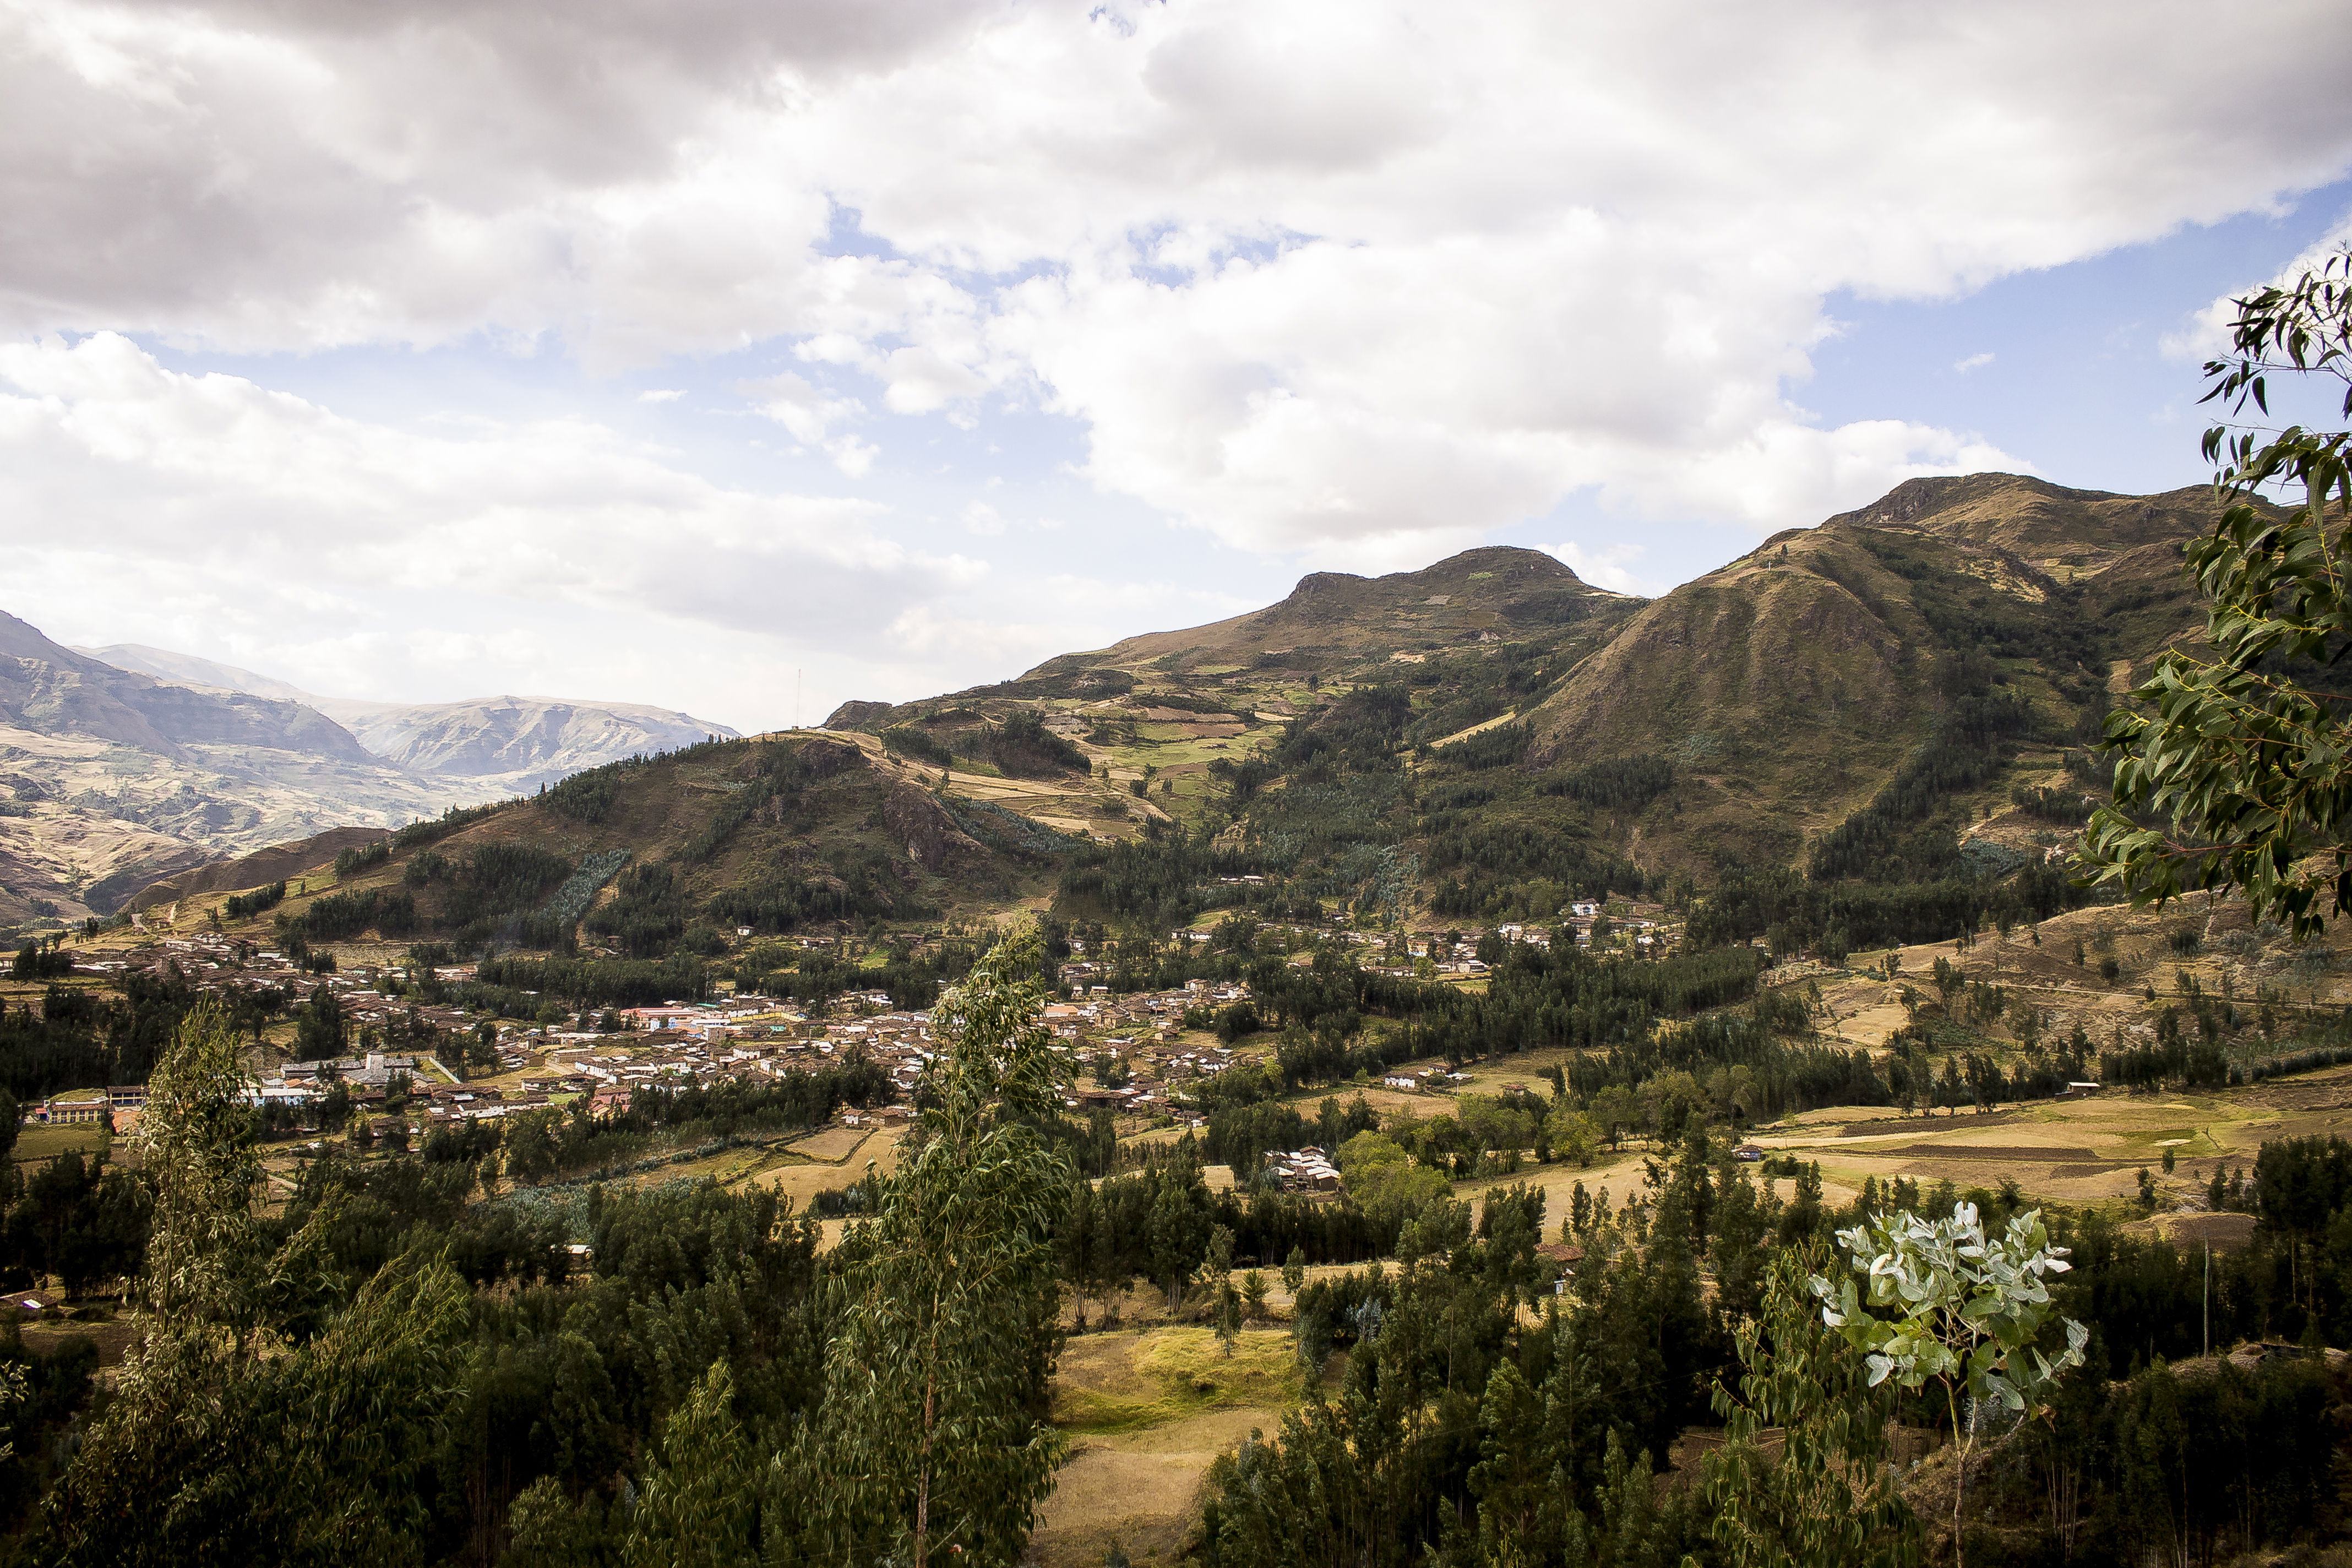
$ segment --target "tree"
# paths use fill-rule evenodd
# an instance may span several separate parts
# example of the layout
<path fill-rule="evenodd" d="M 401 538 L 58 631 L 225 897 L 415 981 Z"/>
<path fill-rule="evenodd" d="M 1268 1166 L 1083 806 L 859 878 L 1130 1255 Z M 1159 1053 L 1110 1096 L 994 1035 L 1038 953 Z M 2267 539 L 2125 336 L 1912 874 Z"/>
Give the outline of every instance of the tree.
<path fill-rule="evenodd" d="M 346 1042 L 346 1025 L 339 1002 L 331 985 L 322 980 L 317 986 L 307 1007 L 301 1010 L 298 1019 L 297 1060 L 317 1060 L 341 1057 Z"/>
<path fill-rule="evenodd" d="M 234 1023 L 210 998 L 188 1012 L 153 1075 L 137 1140 L 142 1166 L 154 1188 L 153 1226 L 139 1291 L 152 1314 L 121 1370 L 119 1390 L 81 1435 L 63 1483 L 47 1497 L 33 1559 L 67 1564 L 420 1563 L 430 1509 L 419 1480 L 443 1435 L 441 1412 L 454 1403 L 469 1297 L 463 1281 L 431 1252 L 411 1251 L 376 1273 L 349 1307 L 335 1312 L 326 1242 L 335 1214 L 325 1206 L 276 1248 L 257 1212 L 262 1177 Z"/>
<path fill-rule="evenodd" d="M 798 1457 L 806 1499 L 824 1500 L 814 1527 L 825 1554 L 845 1561 L 903 1556 L 917 1568 L 944 1549 L 972 1568 L 1013 1568 L 1065 1448 L 1043 1413 L 1060 1292 L 1053 1252 L 1073 1177 L 1066 1161 L 1041 1131 L 1060 1110 L 1060 1067 L 1043 1019 L 1045 950 L 1034 928 L 997 944 L 935 1008 L 935 1025 L 949 1051 L 929 1081 L 935 1096 L 897 1173 L 868 1178 L 879 1188 L 874 1219 L 855 1226 L 842 1246 L 850 1261 L 842 1325 L 828 1349 L 818 1438 Z"/>
<path fill-rule="evenodd" d="M 724 1360 L 714 1363 L 665 1426 L 660 1449 L 647 1467 L 637 1507 L 631 1517 L 621 1557 L 625 1568 L 723 1568 L 758 1559 L 759 1501 L 751 1447 L 730 1408 L 735 1387 Z"/>
<path fill-rule="evenodd" d="M 1737 1394 L 1720 1380 L 1713 1385 L 1712 1405 L 1726 1424 L 1724 1447 L 1706 1456 L 1704 1492 L 1715 1514 L 1714 1533 L 1737 1568 L 1864 1568 L 1917 1561 L 1918 1523 L 1896 1491 L 1885 1462 L 1893 1384 L 1874 1377 L 1835 1332 L 1812 1317 L 1802 1267 L 1786 1253 L 1772 1265 L 1761 1319 L 1744 1319 L 1734 1329 L 1740 1373 Z"/>
<path fill-rule="evenodd" d="M 2002 1237 L 1988 1239 L 1974 1205 L 1959 1202 L 1949 1219 L 1924 1220 L 1907 1211 L 1875 1216 L 1837 1236 L 1850 1254 L 1853 1271 L 1867 1280 L 1867 1308 L 1894 1310 L 1894 1319 L 1876 1317 L 1857 1299 L 1854 1279 L 1811 1278 L 1811 1289 L 1824 1302 L 1823 1321 L 1867 1356 L 1869 1387 L 1892 1380 L 1900 1388 L 1916 1391 L 1933 1382 L 1942 1391 L 1953 1427 L 1956 1461 L 1953 1522 L 1955 1562 L 1963 1562 L 1962 1519 L 1967 1462 L 1978 1437 L 1977 1405 L 1994 1400 L 2012 1413 L 2040 1414 L 2040 1395 L 2067 1370 L 2081 1364 L 2088 1331 L 2078 1321 L 2061 1319 L 2066 1343 L 2053 1360 L 2035 1343 L 2054 1310 L 2043 1277 L 2067 1271 L 2066 1248 L 2051 1246 L 2039 1210 L 2013 1215 Z"/>
<path fill-rule="evenodd" d="M 1582 1166 L 1591 1165 L 1599 1142 L 1600 1131 L 1591 1115 L 1572 1109 L 1563 1102 L 1557 1101 L 1544 1121 L 1544 1135 L 1556 1158 Z"/>
<path fill-rule="evenodd" d="M 2174 646 L 2132 695 L 2138 705 L 2110 713 L 2102 747 L 2116 755 L 2112 805 L 2093 814 L 2081 857 L 2094 881 L 2116 884 L 2139 903 L 2160 903 L 2190 889 L 2233 889 L 2246 897 L 2255 920 L 2276 920 L 2305 937 L 2352 908 L 2352 700 L 2326 673 L 2352 647 L 2352 593 L 2344 557 L 2352 545 L 2352 432 L 2286 427 L 2267 437 L 2224 424 L 2207 430 L 2203 441 L 2225 509 L 2212 533 L 2187 547 L 2188 569 L 2210 601 L 2204 637 L 2210 658 Z M 2266 416 L 2272 375 L 2330 375 L 2347 384 L 2340 416 L 2352 419 L 2352 250 L 2345 250 L 2284 288 L 2269 286 L 2238 301 L 2230 356 L 2205 365 L 2209 400 L 2239 416 L 2250 404 Z M 2262 503 L 2266 487 L 2301 502 L 2288 509 Z M 2132 813 L 2168 817 L 2170 828 L 2139 826 Z"/>

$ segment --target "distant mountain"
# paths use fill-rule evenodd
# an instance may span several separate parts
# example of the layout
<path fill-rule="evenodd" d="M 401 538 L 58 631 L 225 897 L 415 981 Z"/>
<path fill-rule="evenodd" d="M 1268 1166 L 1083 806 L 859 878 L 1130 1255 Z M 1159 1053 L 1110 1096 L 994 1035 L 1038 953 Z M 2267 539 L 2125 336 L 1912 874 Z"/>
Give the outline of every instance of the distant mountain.
<path fill-rule="evenodd" d="M 873 739 L 803 731 L 735 740 L 593 770 L 547 792 L 394 834 L 386 861 L 340 879 L 315 874 L 353 838 L 331 835 L 172 879 L 140 895 L 140 909 L 192 899 L 199 910 L 218 906 L 220 893 L 313 873 L 273 910 L 229 926 L 265 936 L 281 918 L 299 921 L 311 942 L 445 940 L 469 953 L 487 942 L 655 958 L 678 949 L 709 954 L 732 946 L 745 966 L 788 963 L 799 953 L 759 939 L 781 932 L 877 920 L 970 922 L 1047 893 L 1070 838 L 990 795 L 940 791 L 930 772 L 892 756 Z"/>
<path fill-rule="evenodd" d="M 504 696 L 439 704 L 399 704 L 319 695 L 253 671 L 190 655 L 139 645 L 126 644 L 79 650 L 91 658 L 185 687 L 247 693 L 304 704 L 341 722 L 372 755 L 418 773 L 479 782 L 490 793 L 523 793 L 576 772 L 625 757 L 672 750 L 716 737 L 737 738 L 739 731 L 688 714 L 638 704 L 586 702 L 550 698 Z"/>
<path fill-rule="evenodd" d="M 351 733 L 300 702 L 239 691 L 203 690 L 126 669 L 56 644 L 27 623 L 0 612 L 0 722 L 37 733 L 104 739 L 179 758 L 188 744 L 246 745 L 362 762 L 368 755 Z"/>
<path fill-rule="evenodd" d="M 571 773 L 626 756 L 673 750 L 732 731 L 681 713 L 638 706 L 507 697 L 439 705 L 399 705 L 324 698 L 284 681 L 193 656 L 132 645 L 82 650 L 60 646 L 21 619 L 0 613 L 0 927 L 111 911 L 146 884 L 222 858 L 340 829 L 384 830 L 460 805 L 528 793 Z"/>
<path fill-rule="evenodd" d="M 23 620 L 0 613 L 0 925 L 110 911 L 146 883 L 222 856 L 350 825 L 388 827 L 480 797 L 480 786 L 450 784 L 399 767 L 371 754 L 350 731 L 310 707 L 278 697 L 174 683 L 121 668 L 57 644 Z"/>

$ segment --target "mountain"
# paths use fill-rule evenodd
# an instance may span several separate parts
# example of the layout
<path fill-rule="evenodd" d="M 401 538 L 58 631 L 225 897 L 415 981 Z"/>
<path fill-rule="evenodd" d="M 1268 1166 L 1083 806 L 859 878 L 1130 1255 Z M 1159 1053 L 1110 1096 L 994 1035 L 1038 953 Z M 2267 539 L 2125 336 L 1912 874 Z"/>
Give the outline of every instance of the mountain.
<path fill-rule="evenodd" d="M 270 932 L 280 920 L 311 942 L 444 941 L 471 953 L 486 943 L 636 958 L 758 946 L 766 934 L 885 920 L 970 923 L 1045 891 L 1071 841 L 1055 829 L 998 804 L 986 789 L 940 793 L 928 771 L 892 755 L 873 737 L 796 732 L 714 742 L 577 773 L 542 795 L 492 804 L 360 840 L 332 835 L 173 879 L 140 895 L 139 908 L 194 899 L 295 878 L 308 882 L 243 929 Z M 385 858 L 335 877 L 334 851 L 382 843 Z"/>
<path fill-rule="evenodd" d="M 18 730 L 52 736 L 76 735 L 109 741 L 181 759 L 188 744 L 241 745 L 364 763 L 368 755 L 350 733 L 300 702 L 238 692 L 204 691 L 121 668 L 56 644 L 27 623 L 0 612 L 0 721 Z"/>
<path fill-rule="evenodd" d="M 1810 868 L 1829 879 L 1960 876 L 1955 855 L 1981 841 L 1969 865 L 2007 868 L 2043 858 L 2097 774 L 2088 750 L 2111 703 L 2168 644 L 2198 635 L 2202 611 L 2179 566 L 2181 542 L 2213 525 L 2217 505 L 2204 486 L 2148 497 L 2070 489 L 2028 476 L 1987 474 L 1909 480 L 1870 506 L 1781 535 L 1651 603 L 1601 592 L 1539 552 L 1488 548 L 1388 577 L 1313 574 L 1277 605 L 1208 626 L 1145 635 L 1048 660 L 1014 680 L 902 705 L 846 704 L 832 721 L 933 761 L 984 765 L 989 740 L 1024 710 L 1079 750 L 1098 775 L 1147 791 L 1147 815 L 1187 821 L 1320 899 L 1450 919 L 1550 918 L 1568 891 L 1663 889 L 1685 876 L 1712 884 L 1730 867 Z"/>
<path fill-rule="evenodd" d="M 1755 551 L 1652 602 L 1529 714 L 1532 767 L 1572 764 L 1593 758 L 1654 754 L 1682 767 L 1685 779 L 1660 863 L 1792 862 L 1811 841 L 1871 797 L 1951 708 L 1973 659 L 2033 710 L 2042 733 L 2086 746 L 2116 690 L 2171 640 L 2195 632 L 2201 616 L 2179 570 L 2180 542 L 2211 526 L 2219 510 L 2204 486 L 2146 499 L 2074 490 L 2017 475 L 1912 479 L 1873 506 L 1775 536 Z"/>
<path fill-rule="evenodd" d="M 25 621 L 0 613 L 0 924 L 109 912 L 146 883 L 221 856 L 356 823 L 386 828 L 477 797 L 473 789 L 429 779 L 372 756 L 351 732 L 310 707 L 277 697 L 181 685 L 122 668 L 57 644 Z"/>
<path fill-rule="evenodd" d="M 250 694 L 299 703 L 338 721 L 376 758 L 421 773 L 476 781 L 486 794 L 527 793 L 572 773 L 628 756 L 671 750 L 715 737 L 736 737 L 736 730 L 678 711 L 635 704 L 587 702 L 549 698 L 503 696 L 438 704 L 396 704 L 318 695 L 264 675 L 194 656 L 132 644 L 78 650 L 96 659 L 180 686 Z"/>
<path fill-rule="evenodd" d="M 505 697 L 436 705 L 400 705 L 331 699 L 237 668 L 150 647 L 68 649 L 18 617 L 0 614 L 0 926 L 110 912 L 146 885 L 220 859 L 338 830 L 381 832 L 459 806 L 518 794 L 620 758 L 673 750 L 733 731 L 677 712 L 640 706 Z"/>
<path fill-rule="evenodd" d="M 1308 574 L 1277 605 L 1201 627 L 1137 636 L 1101 650 L 1056 656 L 1013 680 L 905 704 L 846 702 L 827 723 L 894 737 L 923 756 L 925 737 L 949 752 L 1023 709 L 1034 710 L 1047 727 L 1080 743 L 1090 763 L 1118 780 L 1140 779 L 1145 769 L 1180 804 L 1193 798 L 1216 753 L 1248 753 L 1273 737 L 1269 725 L 1327 708 L 1352 688 L 1400 682 L 1416 693 L 1407 743 L 1433 742 L 1517 710 L 1545 683 L 1603 643 L 1643 601 L 1589 586 L 1556 558 L 1537 551 L 1493 546 L 1465 552 L 1425 569 L 1370 578 L 1334 571 Z"/>

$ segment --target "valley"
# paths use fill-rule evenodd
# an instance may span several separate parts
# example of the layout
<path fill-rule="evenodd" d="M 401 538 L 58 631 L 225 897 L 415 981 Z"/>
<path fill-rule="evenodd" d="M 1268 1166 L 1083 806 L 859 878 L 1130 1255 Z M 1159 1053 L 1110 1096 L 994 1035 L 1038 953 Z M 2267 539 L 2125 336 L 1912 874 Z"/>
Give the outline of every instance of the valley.
<path fill-rule="evenodd" d="M 1255 614 L 1054 658 L 1011 680 L 907 703 L 847 703 L 822 729 L 688 740 L 572 771 L 528 794 L 306 834 L 125 888 L 117 915 L 44 918 L 0 993 L 0 1086 L 35 1110 L 16 1155 L 24 1182 L 64 1183 L 63 1155 L 124 1160 L 169 1029 L 217 1003 L 260 1110 L 266 1215 L 285 1227 L 352 1205 L 328 1247 L 349 1275 L 398 1268 L 400 1235 L 441 1238 L 517 1353 L 612 1367 L 611 1454 L 530 1449 L 536 1487 L 600 1502 L 605 1466 L 657 1465 L 697 1394 L 664 1381 L 665 1336 L 696 1336 L 761 1400 L 835 1376 L 845 1308 L 826 1282 L 924 1264 L 896 1235 L 966 1071 L 950 993 L 1015 952 L 1050 1092 L 1020 1123 L 1051 1153 L 1055 1211 L 1032 1311 L 1034 1400 L 1065 1452 L 1022 1551 L 1045 1565 L 1258 1562 L 1267 1539 L 1439 1542 L 1517 1495 L 1530 1531 L 1640 1528 L 1699 1549 L 1701 1487 L 1725 1440 L 1708 1382 L 1737 1368 L 1739 1327 L 1770 1310 L 1768 1262 L 1883 1210 L 2042 1212 L 2081 1268 L 2055 1294 L 2089 1329 L 2095 1365 L 2063 1418 L 2100 1451 L 2187 1366 L 2252 1398 L 2306 1399 L 2299 1444 L 2335 1409 L 2352 1286 L 2326 1248 L 2340 1197 L 2288 1215 L 2282 1183 L 2326 1190 L 2352 1107 L 2352 931 L 2296 942 L 2226 898 L 2135 910 L 2075 881 L 2067 858 L 2107 779 L 2093 742 L 2119 687 L 2203 623 L 2176 564 L 2207 496 L 2105 497 L 2000 475 L 1917 482 L 1645 603 L 1595 590 L 1548 554 L 1491 548 L 1383 578 L 1318 573 Z M 110 1331 L 121 1256 L 43 1249 L 28 1227 L 11 1265 Z M 1969 1530 L 2016 1529 L 2056 1458 L 2022 1426 Z M 531 1506 L 493 1485 L 489 1449 L 451 1447 L 434 1461 L 477 1489 L 451 1520 L 526 1539 Z M 1951 1449 L 1908 1408 L 1905 1487 L 1932 1532 Z M 795 1342 L 747 1293 L 751 1276 L 830 1328 Z M 2271 1501 L 2259 1531 L 2342 1535 L 2339 1514 Z M 1526 1449 L 1542 1474 L 1513 1495 L 1493 1456 Z M 2138 1483 L 2117 1460 L 2090 1483 L 2110 1500 Z M 1542 1411 L 1606 1412 L 1571 1430 Z"/>

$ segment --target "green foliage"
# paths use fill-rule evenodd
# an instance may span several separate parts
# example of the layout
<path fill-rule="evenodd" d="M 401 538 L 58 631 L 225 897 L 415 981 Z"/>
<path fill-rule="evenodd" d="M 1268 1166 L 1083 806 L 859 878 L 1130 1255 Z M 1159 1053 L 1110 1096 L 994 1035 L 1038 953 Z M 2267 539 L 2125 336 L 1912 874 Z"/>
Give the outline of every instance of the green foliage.
<path fill-rule="evenodd" d="M 349 847 L 338 852 L 333 866 L 333 874 L 339 882 L 353 876 L 386 863 L 392 852 L 389 839 L 360 847 Z"/>
<path fill-rule="evenodd" d="M 1637 811 L 1670 790 L 1675 780 L 1675 765 L 1667 758 L 1646 753 L 1599 760 L 1545 778 L 1538 788 L 1543 795 L 1562 796 L 1601 808 L 1625 812 Z"/>
<path fill-rule="evenodd" d="M 1928 742 L 1907 758 L 1891 781 L 1865 806 L 1818 840 L 1808 860 L 1808 875 L 1822 882 L 1854 879 L 1881 883 L 1922 883 L 1953 876 L 1959 868 L 1958 844 L 1949 824 L 1937 818 L 1937 808 L 1949 795 L 1980 787 L 1994 778 L 2007 763 L 2000 742 L 2030 725 L 2029 707 L 2014 694 L 1977 689 L 1958 695 Z"/>
<path fill-rule="evenodd" d="M 286 896 L 287 883 L 282 879 L 246 894 L 232 895 L 224 902 L 224 913 L 226 919 L 238 920 L 267 912 L 275 908 Z"/>
<path fill-rule="evenodd" d="M 2352 717 L 2328 673 L 2352 645 L 2352 598 L 2339 561 L 2352 539 L 2352 430 L 2232 431 L 2224 425 L 2206 432 L 2205 454 L 2220 462 L 2215 486 L 2229 503 L 2212 534 L 2188 547 L 2188 569 L 2209 602 L 2204 638 L 2210 659 L 2175 644 L 2126 707 L 2108 716 L 2103 749 L 2116 756 L 2113 806 L 2097 812 L 2084 837 L 2084 858 L 2097 881 L 2125 889 L 2137 903 L 2160 903 L 2190 889 L 2232 889 L 2246 897 L 2256 918 L 2277 920 L 2304 936 L 2352 908 Z M 2238 301 L 2231 357 L 2206 364 L 2207 397 L 2241 415 L 2249 402 L 2266 414 L 2268 377 L 2277 374 L 2344 375 L 2352 365 L 2352 250 L 2337 253 L 2286 288 L 2268 287 Z M 2260 504 L 2260 491 L 2273 485 L 2301 499 L 2292 511 Z M 2169 829 L 2141 826 L 2135 815 L 2168 818 Z M 2341 411 L 2352 417 L 2352 390 Z"/>
<path fill-rule="evenodd" d="M 2077 1320 L 2057 1319 L 2066 1342 L 2053 1358 L 2036 1342 L 2056 1312 L 2044 1277 L 2067 1271 L 2066 1248 L 2052 1246 L 2038 1210 L 2011 1215 L 2003 1235 L 1989 1239 L 1975 1205 L 1962 1201 L 1948 1219 L 1925 1220 L 1906 1211 L 1872 1217 L 1838 1236 L 1851 1254 L 1853 1271 L 1867 1279 L 1866 1311 L 1852 1279 L 1811 1278 L 1811 1288 L 1824 1302 L 1823 1321 L 1866 1357 L 1870 1387 L 1886 1382 L 1913 1392 L 1933 1383 L 1943 1391 L 1955 1435 L 1954 1543 L 1960 1550 L 1967 1462 L 1977 1438 L 1976 1403 L 1993 1400 L 2014 1413 L 2039 1412 L 2047 1391 L 2068 1370 L 2082 1364 L 2088 1331 Z"/>
<path fill-rule="evenodd" d="M 1525 724 L 1500 724 L 1444 746 L 1434 753 L 1436 759 L 1447 767 L 1467 772 L 1516 765 L 1526 757 L 1532 733 Z"/>
<path fill-rule="evenodd" d="M 453 806 L 446 809 L 441 817 L 411 824 L 395 831 L 391 839 L 392 849 L 396 853 L 429 845 L 481 822 L 518 803 L 504 801 L 467 807 Z"/>
<path fill-rule="evenodd" d="M 898 753 L 943 768 L 950 766 L 954 759 L 950 749 L 918 726 L 900 724 L 880 731 L 880 738 L 887 747 Z"/>
<path fill-rule="evenodd" d="M 625 764 L 612 764 L 571 775 L 550 786 L 542 787 L 538 805 L 583 825 L 594 826 L 605 823 L 617 801 Z"/>
<path fill-rule="evenodd" d="M 1725 1444 L 1706 1455 L 1703 1486 L 1715 1517 L 1713 1533 L 1736 1568 L 1894 1568 L 1920 1560 L 1917 1522 L 1895 1489 L 1888 1459 L 1887 1429 L 1895 1409 L 1891 1392 L 1813 1313 L 1802 1268 L 1786 1255 L 1772 1266 L 1761 1317 L 1741 1320 L 1734 1331 L 1740 1373 L 1737 1387 L 1717 1381 L 1711 1403 L 1725 1423 Z"/>
<path fill-rule="evenodd" d="M 879 1180 L 874 1217 L 852 1226 L 845 1311 L 827 1352 L 824 1413 L 801 1455 L 817 1512 L 810 1530 L 826 1556 L 905 1554 L 919 1568 L 935 1552 L 1006 1568 L 1018 1561 L 1063 1447 L 1041 1412 L 1058 1299 L 1052 1248 L 1070 1182 L 1067 1166 L 1036 1126 L 1058 1114 L 1058 1059 L 1043 1024 L 1042 946 L 1033 931 L 1003 942 L 935 1011 L 936 1028 L 949 1047 L 915 1144 L 896 1173 Z"/>

